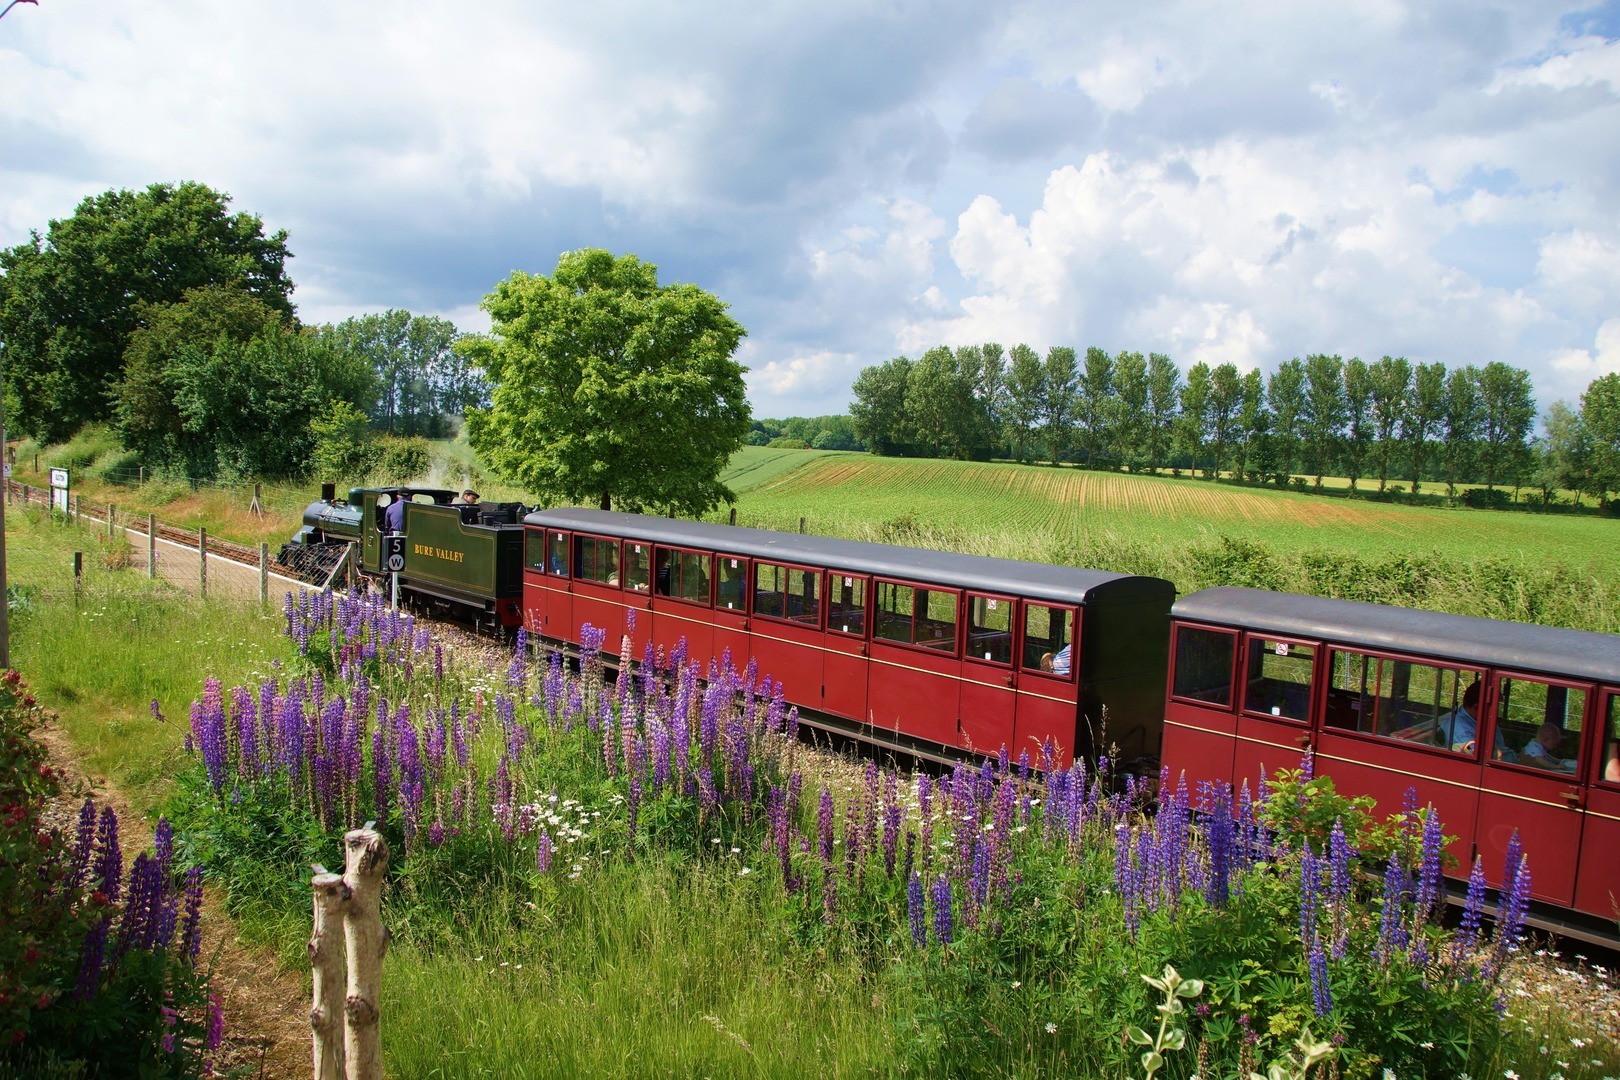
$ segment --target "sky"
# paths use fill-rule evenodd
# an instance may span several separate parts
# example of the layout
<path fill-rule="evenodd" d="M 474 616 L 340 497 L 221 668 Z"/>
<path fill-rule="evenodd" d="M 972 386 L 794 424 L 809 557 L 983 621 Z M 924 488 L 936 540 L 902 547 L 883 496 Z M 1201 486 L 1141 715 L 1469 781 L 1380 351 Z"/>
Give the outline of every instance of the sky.
<path fill-rule="evenodd" d="M 299 317 L 313 324 L 398 307 L 487 331 L 479 301 L 513 270 L 549 274 L 563 251 L 597 246 L 657 263 L 663 282 L 692 282 L 722 298 L 749 333 L 740 352 L 756 417 L 842 413 L 860 369 L 940 344 L 997 343 L 1165 352 L 1177 360 L 1273 370 L 1279 361 L 1316 352 L 1461 364 L 1503 361 L 1530 371 L 1542 409 L 1620 367 L 1620 0 L 1595 6 L 1551 0 L 1295 1 L 859 0 L 569 4 L 168 0 L 161 4 L 42 0 L 0 18 L 0 246 L 12 246 L 104 190 L 194 179 L 231 194 L 234 207 L 288 232 Z"/>

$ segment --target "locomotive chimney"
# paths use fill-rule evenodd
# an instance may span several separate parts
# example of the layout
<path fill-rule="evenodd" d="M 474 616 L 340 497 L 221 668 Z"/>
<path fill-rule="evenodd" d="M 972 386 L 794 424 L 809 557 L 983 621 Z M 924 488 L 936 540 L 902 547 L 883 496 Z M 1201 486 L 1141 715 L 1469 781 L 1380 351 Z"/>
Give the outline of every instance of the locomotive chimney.
<path fill-rule="evenodd" d="M 322 502 L 331 503 L 335 500 L 335 483 L 332 482 L 322 483 L 320 490 L 320 498 Z"/>

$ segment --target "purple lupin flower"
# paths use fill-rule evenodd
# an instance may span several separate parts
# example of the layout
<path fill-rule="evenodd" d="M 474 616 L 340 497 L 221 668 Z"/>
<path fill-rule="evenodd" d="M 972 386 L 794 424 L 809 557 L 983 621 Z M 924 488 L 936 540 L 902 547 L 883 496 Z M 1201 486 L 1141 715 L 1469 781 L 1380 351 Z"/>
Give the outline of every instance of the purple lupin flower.
<path fill-rule="evenodd" d="M 835 813 L 834 802 L 830 790 L 823 788 L 820 792 L 817 815 L 818 854 L 823 864 L 830 864 L 833 856 L 835 825 Z"/>
<path fill-rule="evenodd" d="M 1453 962 L 1459 966 L 1478 945 L 1487 888 L 1486 876 L 1482 858 L 1476 855 L 1471 871 L 1459 930 L 1454 941 Z"/>
<path fill-rule="evenodd" d="M 1311 942 L 1308 964 L 1314 1011 L 1318 1017 L 1325 1017 L 1332 1011 L 1332 1001 L 1330 991 L 1327 964 L 1320 937 L 1316 935 Z"/>
<path fill-rule="evenodd" d="M 934 935 L 941 945 L 948 946 L 952 943 L 952 886 L 950 878 L 943 873 L 936 877 L 933 888 L 934 920 Z"/>
<path fill-rule="evenodd" d="M 1422 924 L 1434 915 L 1443 899 L 1442 879 L 1443 867 L 1443 837 L 1439 815 L 1432 806 L 1424 816 L 1420 861 L 1419 865 L 1415 916 L 1418 924 Z"/>
<path fill-rule="evenodd" d="M 96 923 L 87 934 L 81 950 L 80 964 L 75 986 L 75 999 L 82 1002 L 90 1000 L 99 988 L 111 919 L 103 918 Z"/>
<path fill-rule="evenodd" d="M 1392 958 L 1403 950 L 1407 942 L 1403 916 L 1404 901 L 1410 890 L 1409 875 L 1401 864 L 1397 854 L 1392 853 L 1387 863 L 1382 892 L 1379 937 L 1373 953 L 1380 964 L 1387 967 Z"/>
<path fill-rule="evenodd" d="M 1522 933 L 1528 913 L 1531 895 L 1531 880 L 1527 857 L 1522 850 L 1519 833 L 1516 829 L 1509 839 L 1506 855 L 1503 886 L 1493 944 L 1493 954 L 1485 973 L 1486 978 L 1493 978 L 1504 969 L 1509 953 L 1515 949 Z"/>
<path fill-rule="evenodd" d="M 95 805 L 92 799 L 87 798 L 81 807 L 68 877 L 68 888 L 75 897 L 84 887 L 86 873 L 89 869 L 94 852 L 94 842 L 97 817 Z"/>
<path fill-rule="evenodd" d="M 914 945 L 919 948 L 927 947 L 926 909 L 923 884 L 920 877 L 914 871 L 909 878 L 907 891 L 909 923 Z"/>
<path fill-rule="evenodd" d="M 201 945 L 200 920 L 202 893 L 202 872 L 200 867 L 192 867 L 187 872 L 184 892 L 185 918 L 182 927 L 181 945 L 183 954 L 189 962 L 194 964 L 199 954 Z"/>
<path fill-rule="evenodd" d="M 119 899 L 123 870 L 121 850 L 119 845 L 117 816 L 110 805 L 101 809 L 96 840 L 96 855 L 93 866 L 91 883 L 93 888 L 103 894 L 111 904 Z"/>
<path fill-rule="evenodd" d="M 543 874 L 551 871 L 553 856 L 553 843 L 548 831 L 542 829 L 538 839 L 536 864 L 538 872 Z"/>

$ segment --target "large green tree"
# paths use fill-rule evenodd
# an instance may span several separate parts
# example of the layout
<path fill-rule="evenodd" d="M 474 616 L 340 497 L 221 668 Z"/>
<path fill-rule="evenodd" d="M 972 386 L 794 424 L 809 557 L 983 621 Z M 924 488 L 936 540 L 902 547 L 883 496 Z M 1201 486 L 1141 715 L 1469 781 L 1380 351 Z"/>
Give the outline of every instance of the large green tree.
<path fill-rule="evenodd" d="M 1074 348 L 1066 346 L 1050 346 L 1043 369 L 1044 393 L 1044 429 L 1050 458 L 1055 464 L 1063 461 L 1068 455 L 1073 443 L 1073 433 L 1078 404 L 1078 371 Z"/>
<path fill-rule="evenodd" d="M 1498 479 L 1514 477 L 1516 487 L 1528 455 L 1526 441 L 1536 417 L 1536 408 L 1528 372 L 1501 362 L 1491 362 L 1479 372 L 1478 384 L 1480 401 L 1480 455 L 1487 486 L 1493 488 Z"/>
<path fill-rule="evenodd" d="M 1412 380 L 1412 367 L 1405 357 L 1392 358 L 1386 354 L 1369 368 L 1372 417 L 1376 433 L 1379 475 L 1379 492 L 1385 492 L 1389 470 L 1388 465 L 1397 427 L 1408 414 L 1408 401 Z"/>
<path fill-rule="evenodd" d="M 487 403 L 487 389 L 480 375 L 454 347 L 460 333 L 452 322 L 438 317 L 417 315 L 401 309 L 355 317 L 320 329 L 322 337 L 338 347 L 364 357 L 378 377 L 378 393 L 370 417 L 375 427 L 393 434 L 441 437 L 447 433 L 448 418 Z"/>
<path fill-rule="evenodd" d="M 1150 472 L 1157 472 L 1171 443 L 1172 432 L 1179 400 L 1180 384 L 1180 372 L 1173 359 L 1164 354 L 1150 353 L 1148 370 L 1147 419 L 1148 463 Z"/>
<path fill-rule="evenodd" d="M 1083 370 L 1079 378 L 1079 418 L 1083 433 L 1082 439 L 1085 452 L 1085 464 L 1088 468 L 1096 466 L 1098 451 L 1106 449 L 1110 441 L 1110 416 L 1114 386 L 1114 360 L 1104 349 L 1090 346 L 1086 351 Z"/>
<path fill-rule="evenodd" d="M 125 352 L 124 376 L 114 387 L 116 429 L 124 445 L 141 453 L 151 464 L 183 465 L 193 476 L 209 471 L 215 458 L 212 446 L 201 441 L 201 434 L 184 425 L 177 399 L 182 387 L 182 359 L 194 364 L 196 354 L 209 354 L 224 343 L 244 345 L 272 328 L 287 328 L 287 314 L 232 283 L 192 288 L 176 303 L 140 305 L 140 324 L 130 336 Z"/>
<path fill-rule="evenodd" d="M 1301 417 L 1304 436 L 1305 471 L 1315 475 L 1315 489 L 1321 490 L 1323 477 L 1331 465 L 1333 453 L 1340 439 L 1347 413 L 1343 376 L 1344 363 L 1338 355 L 1314 354 L 1305 359 L 1305 392 Z"/>
<path fill-rule="evenodd" d="M 1120 465 L 1139 470 L 1146 457 L 1148 421 L 1148 398 L 1149 392 L 1147 360 L 1140 352 L 1125 351 L 1116 355 L 1114 375 L 1116 411 L 1111 429 L 1112 457 Z"/>
<path fill-rule="evenodd" d="M 1580 404 L 1580 421 L 1591 441 L 1591 491 L 1597 495 L 1601 503 L 1605 503 L 1609 492 L 1620 491 L 1620 373 L 1610 373 L 1593 381 L 1582 396 Z"/>
<path fill-rule="evenodd" d="M 1212 441 L 1213 459 L 1213 479 L 1218 483 L 1223 466 L 1228 464 L 1228 452 L 1239 435 L 1238 423 L 1243 401 L 1243 388 L 1242 379 L 1233 363 L 1227 362 L 1215 367 L 1210 373 L 1209 390 L 1206 400 L 1207 418 L 1206 428 Z M 1241 463 L 1232 470 L 1235 479 L 1239 478 Z"/>
<path fill-rule="evenodd" d="M 908 357 L 900 356 L 880 365 L 873 365 L 861 370 L 852 387 L 851 415 L 856 436 L 874 453 L 880 455 L 904 455 L 909 453 L 914 439 L 906 410 L 906 395 L 912 363 Z"/>
<path fill-rule="evenodd" d="M 1038 353 L 1025 343 L 1012 347 L 1006 386 L 1007 395 L 1006 416 L 1007 437 L 1014 456 L 1021 461 L 1029 462 L 1034 441 L 1034 435 L 1044 410 L 1045 386 L 1045 373 Z"/>
<path fill-rule="evenodd" d="M 1374 419 L 1370 411 L 1373 387 L 1368 365 L 1358 357 L 1353 357 L 1344 364 L 1343 373 L 1346 427 L 1341 457 L 1349 480 L 1349 490 L 1354 493 L 1362 475 L 1368 448 L 1374 434 Z"/>
<path fill-rule="evenodd" d="M 1455 498 L 1458 477 L 1466 468 L 1475 450 L 1474 444 L 1481 420 L 1481 410 L 1478 386 L 1478 369 L 1471 365 L 1451 370 L 1445 381 L 1445 395 L 1440 419 L 1447 473 L 1447 498 Z"/>
<path fill-rule="evenodd" d="M 1420 492 L 1425 448 L 1430 437 L 1440 429 L 1445 412 L 1447 370 L 1442 362 L 1416 365 L 1413 373 L 1412 396 L 1402 419 L 1402 439 L 1410 446 L 1412 457 L 1411 495 L 1417 496 Z"/>
<path fill-rule="evenodd" d="M 285 273 L 286 232 L 266 236 L 257 215 L 229 212 L 230 197 L 197 182 L 155 184 L 142 191 L 114 190 L 83 200 L 71 217 L 50 222 L 44 238 L 34 231 L 27 242 L 0 252 L 0 337 L 4 344 L 6 385 L 17 408 L 14 423 L 29 434 L 49 440 L 68 436 L 85 422 L 110 418 L 129 340 L 149 306 L 179 302 L 188 290 L 209 285 L 233 285 L 289 317 L 292 283 Z"/>
<path fill-rule="evenodd" d="M 493 389 L 490 407 L 467 413 L 469 442 L 499 472 L 541 495 L 600 505 L 699 514 L 734 497 L 718 476 L 748 432 L 750 417 L 741 365 L 732 359 L 745 333 L 718 298 L 692 284 L 659 285 L 655 266 L 633 256 L 588 249 L 564 254 L 550 277 L 515 272 L 483 300 L 492 321 L 491 333 L 463 340 L 469 356 L 482 367 Z"/>

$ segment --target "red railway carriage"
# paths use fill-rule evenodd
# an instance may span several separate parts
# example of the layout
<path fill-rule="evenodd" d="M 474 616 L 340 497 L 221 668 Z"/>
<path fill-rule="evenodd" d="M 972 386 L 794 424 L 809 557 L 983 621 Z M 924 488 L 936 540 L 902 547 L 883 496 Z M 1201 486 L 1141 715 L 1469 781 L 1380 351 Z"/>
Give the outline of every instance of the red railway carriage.
<path fill-rule="evenodd" d="M 1108 710 L 1107 740 L 1120 744 L 1125 758 L 1150 758 L 1157 753 L 1162 721 L 1162 679 L 1173 585 L 1155 578 L 587 509 L 550 509 L 527 515 L 523 623 L 532 634 L 577 644 L 586 623 L 606 631 L 608 652 L 618 653 L 628 611 L 636 611 L 636 640 L 669 648 L 685 638 L 689 656 L 700 661 L 728 652 L 739 668 L 752 656 L 761 671 L 784 683 L 787 700 L 819 715 L 817 721 L 908 752 L 934 747 L 1039 757 L 1043 741 L 1052 740 L 1065 763 L 1076 750 L 1092 755 L 1092 725 Z"/>
<path fill-rule="evenodd" d="M 1340 792 L 1375 796 L 1381 813 L 1399 810 L 1408 787 L 1439 810 L 1462 876 L 1480 854 L 1493 886 L 1499 884 L 1508 840 L 1517 829 L 1530 856 L 1534 899 L 1614 923 L 1620 899 L 1620 636 L 1240 588 L 1221 587 L 1185 596 L 1172 607 L 1171 669 L 1166 692 L 1164 759 L 1173 776 L 1251 785 L 1314 748 L 1317 771 L 1331 776 Z"/>

